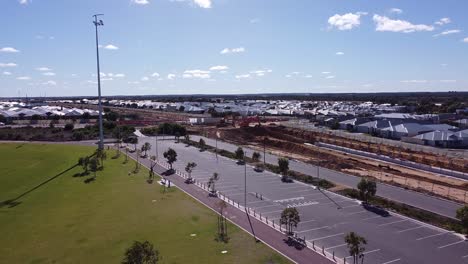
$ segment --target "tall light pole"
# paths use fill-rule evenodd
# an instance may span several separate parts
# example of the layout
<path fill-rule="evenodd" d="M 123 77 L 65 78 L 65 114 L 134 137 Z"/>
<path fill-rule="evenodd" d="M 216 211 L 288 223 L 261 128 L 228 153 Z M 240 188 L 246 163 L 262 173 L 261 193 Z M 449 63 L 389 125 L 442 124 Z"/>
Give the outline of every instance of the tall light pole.
<path fill-rule="evenodd" d="M 99 121 L 99 143 L 98 148 L 102 150 L 104 148 L 103 143 L 104 143 L 103 130 L 102 109 L 101 94 L 100 73 L 99 52 L 98 31 L 98 26 L 102 26 L 104 25 L 102 20 L 98 20 L 98 16 L 102 16 L 104 14 L 97 14 L 93 15 L 94 19 L 93 23 L 95 24 L 96 45 L 96 50 L 97 66 L 97 70 L 98 92 L 98 99 Z"/>

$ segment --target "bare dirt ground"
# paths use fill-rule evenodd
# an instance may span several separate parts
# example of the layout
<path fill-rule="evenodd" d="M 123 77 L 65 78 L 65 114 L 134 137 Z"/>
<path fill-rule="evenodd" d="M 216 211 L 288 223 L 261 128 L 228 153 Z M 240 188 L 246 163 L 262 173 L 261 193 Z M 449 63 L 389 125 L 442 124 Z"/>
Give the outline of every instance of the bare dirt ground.
<path fill-rule="evenodd" d="M 269 152 L 282 156 L 285 156 L 331 169 L 363 177 L 372 177 L 380 181 L 434 195 L 460 202 L 467 202 L 468 181 L 450 177 L 444 177 L 434 173 L 426 172 L 384 162 L 331 150 L 325 149 L 312 145 L 315 141 L 319 141 L 382 154 L 392 156 L 395 151 L 397 157 L 417 162 L 423 161 L 434 166 L 445 164 L 447 157 L 438 156 L 430 154 L 401 151 L 389 146 L 380 146 L 339 138 L 335 140 L 331 135 L 321 136 L 314 132 L 302 131 L 295 129 L 280 127 L 254 127 L 236 128 L 226 127 L 217 129 L 222 140 L 262 150 L 264 143 Z M 211 137 L 215 137 L 216 129 L 204 127 L 196 127 L 197 131 Z M 452 161 L 447 164 L 452 164 L 450 169 L 455 169 L 454 167 L 465 170 L 463 160 Z M 456 167 L 456 164 L 463 164 Z"/>

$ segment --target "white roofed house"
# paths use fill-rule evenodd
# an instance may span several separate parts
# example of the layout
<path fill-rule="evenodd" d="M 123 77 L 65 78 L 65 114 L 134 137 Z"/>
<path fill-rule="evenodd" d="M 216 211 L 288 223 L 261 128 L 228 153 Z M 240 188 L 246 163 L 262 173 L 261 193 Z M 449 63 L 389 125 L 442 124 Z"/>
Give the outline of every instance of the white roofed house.
<path fill-rule="evenodd" d="M 380 132 L 381 130 L 392 126 L 400 123 L 402 122 L 398 122 L 386 120 L 374 120 L 376 121 L 372 121 L 357 125 L 356 127 L 356 131 L 360 133 L 364 133 L 381 136 Z"/>
<path fill-rule="evenodd" d="M 368 118 L 361 118 L 357 117 L 359 118 L 354 118 L 346 120 L 339 122 L 340 129 L 345 130 L 352 131 L 356 131 L 356 126 L 370 121 L 369 120 Z"/>
<path fill-rule="evenodd" d="M 388 127 L 381 129 L 380 133 L 383 137 L 395 139 L 400 139 L 403 137 L 412 137 L 420 134 L 423 133 L 429 132 L 435 130 L 431 128 L 417 123 L 403 123 L 405 124 L 392 125 L 392 124 Z"/>
<path fill-rule="evenodd" d="M 449 148 L 453 148 L 468 147 L 468 130 L 464 130 L 459 132 L 445 131 L 434 131 L 426 133 L 413 137 L 414 141 L 413 142 L 431 146 Z"/>

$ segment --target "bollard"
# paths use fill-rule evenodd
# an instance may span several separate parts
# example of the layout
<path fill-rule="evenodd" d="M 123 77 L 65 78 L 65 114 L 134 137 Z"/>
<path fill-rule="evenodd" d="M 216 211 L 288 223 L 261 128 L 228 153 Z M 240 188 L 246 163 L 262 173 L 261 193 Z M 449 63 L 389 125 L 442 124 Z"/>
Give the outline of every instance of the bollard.
<path fill-rule="evenodd" d="M 272 222 L 273 228 L 275 228 L 275 224 L 273 219 Z"/>
<path fill-rule="evenodd" d="M 258 197 L 258 193 L 255 193 L 256 197 L 257 199 Z"/>
<path fill-rule="evenodd" d="M 324 246 L 322 246 L 322 251 L 323 255 L 326 255 L 324 250 Z"/>
<path fill-rule="evenodd" d="M 260 199 L 263 200 L 263 196 L 264 195 L 260 194 Z"/>
<path fill-rule="evenodd" d="M 346 264 L 346 257 L 343 258 L 343 263 Z"/>
<path fill-rule="evenodd" d="M 256 211 L 254 209 L 253 214 L 254 212 L 254 217 L 256 217 Z"/>
<path fill-rule="evenodd" d="M 266 218 L 266 221 L 268 225 L 268 216 L 264 217 Z"/>
<path fill-rule="evenodd" d="M 335 252 L 333 250 L 333 254 L 332 257 L 334 261 L 335 259 Z"/>
<path fill-rule="evenodd" d="M 314 250 L 316 250 L 315 247 L 315 241 L 312 241 L 312 246 Z"/>
<path fill-rule="evenodd" d="M 279 226 L 280 228 L 280 232 L 282 232 L 282 227 L 281 222 Z"/>

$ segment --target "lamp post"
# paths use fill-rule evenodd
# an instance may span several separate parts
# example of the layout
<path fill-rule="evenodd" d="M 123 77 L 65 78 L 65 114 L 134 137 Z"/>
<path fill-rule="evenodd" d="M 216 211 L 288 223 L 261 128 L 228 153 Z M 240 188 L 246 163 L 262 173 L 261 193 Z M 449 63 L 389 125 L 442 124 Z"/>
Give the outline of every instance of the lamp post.
<path fill-rule="evenodd" d="M 103 145 L 104 141 L 103 136 L 103 132 L 102 111 L 101 92 L 100 77 L 100 73 L 99 52 L 98 31 L 98 26 L 102 26 L 104 25 L 102 20 L 98 20 L 98 16 L 102 16 L 104 14 L 97 14 L 93 15 L 94 19 L 93 23 L 95 26 L 96 43 L 96 47 L 97 69 L 98 91 L 98 98 L 99 120 L 99 143 L 98 148 L 102 150 L 104 146 Z"/>

